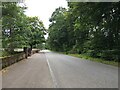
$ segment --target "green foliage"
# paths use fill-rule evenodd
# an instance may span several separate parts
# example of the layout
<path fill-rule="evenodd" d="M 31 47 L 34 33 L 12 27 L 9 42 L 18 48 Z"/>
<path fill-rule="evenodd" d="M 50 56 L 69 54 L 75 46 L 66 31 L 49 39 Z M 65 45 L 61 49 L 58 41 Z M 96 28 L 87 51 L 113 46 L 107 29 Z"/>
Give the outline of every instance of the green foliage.
<path fill-rule="evenodd" d="M 91 60 L 92 61 L 101 63 L 115 66 L 119 66 L 119 62 L 114 61 L 110 61 L 103 59 L 90 57 L 90 56 L 82 54 L 66 54 L 68 55 L 80 58 L 83 58 L 80 60 L 85 60 L 83 59 L 87 60 Z"/>
<path fill-rule="evenodd" d="M 3 2 L 2 5 L 2 26 L 3 24 L 2 31 L 2 43 L 3 48 L 10 53 L 13 53 L 15 48 L 30 47 L 32 48 L 34 45 L 34 47 L 36 46 L 37 47 L 38 45 L 43 43 L 44 41 L 45 43 L 44 37 L 45 33 L 45 29 L 43 24 L 42 21 L 40 21 L 38 17 L 29 17 L 24 14 L 24 12 L 26 8 L 25 6 L 20 6 L 19 3 Z"/>
<path fill-rule="evenodd" d="M 55 13 L 54 11 L 50 19 L 51 22 L 49 30 L 48 30 L 50 38 L 47 38 L 50 40 L 48 40 L 50 47 L 54 47 L 51 49 L 58 51 L 65 50 L 67 47 L 67 43 L 68 39 L 67 36 L 67 32 L 65 20 L 65 14 L 66 10 L 67 9 L 63 8 L 59 7 L 61 8 L 56 9 Z"/>
<path fill-rule="evenodd" d="M 66 9 L 59 7 L 61 8 L 56 9 L 56 10 L 51 17 L 50 21 L 52 22 L 49 28 L 49 36 L 48 41 L 50 49 L 58 51 L 62 51 L 72 53 L 86 54 L 93 57 L 101 58 L 109 60 L 115 60 L 119 61 L 120 59 L 119 55 L 120 51 L 120 2 L 97 2 L 93 3 L 87 2 L 68 2 L 68 6 L 69 6 L 68 10 L 64 10 Z"/>

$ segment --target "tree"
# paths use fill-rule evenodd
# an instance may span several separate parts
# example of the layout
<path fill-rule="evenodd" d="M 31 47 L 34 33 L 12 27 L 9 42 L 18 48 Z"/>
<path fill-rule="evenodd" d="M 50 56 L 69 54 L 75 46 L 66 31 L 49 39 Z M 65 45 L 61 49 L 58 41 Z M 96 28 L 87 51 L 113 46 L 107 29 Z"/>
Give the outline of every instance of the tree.
<path fill-rule="evenodd" d="M 51 48 L 55 50 L 60 49 L 59 51 L 64 51 L 63 46 L 65 45 L 67 48 L 67 52 L 77 53 L 90 55 L 90 56 L 94 57 L 98 57 L 103 58 L 110 60 L 118 60 L 120 59 L 119 55 L 120 57 L 120 2 L 105 2 L 107 3 L 99 2 L 94 3 L 88 2 L 68 2 L 68 10 L 67 10 L 63 12 L 59 8 L 57 9 L 56 10 L 51 17 L 52 21 L 53 19 L 52 23 L 49 28 L 49 37 L 48 42 L 50 42 Z M 66 31 L 64 36 L 61 34 L 65 33 L 63 32 Z M 61 41 L 61 36 L 63 36 L 62 40 Z M 62 14 L 60 13 L 58 12 L 62 12 Z"/>
<path fill-rule="evenodd" d="M 50 35 L 49 41 L 50 47 L 54 47 L 53 50 L 61 51 L 65 51 L 67 48 L 67 42 L 68 40 L 67 35 L 67 31 L 66 27 L 67 29 L 66 25 L 65 16 L 66 9 L 64 8 L 60 8 L 62 7 L 58 8 L 53 13 L 50 19 L 51 22 L 49 30 L 49 37 Z"/>
<path fill-rule="evenodd" d="M 28 31 L 26 32 L 25 30 L 24 34 L 25 33 L 27 38 L 26 41 L 26 42 L 31 48 L 32 50 L 32 47 L 36 45 L 41 44 L 44 42 L 45 42 L 44 37 L 44 36 L 46 33 L 45 28 L 42 22 L 42 21 L 39 20 L 38 17 L 28 17 L 27 21 L 28 19 L 27 28 L 28 26 Z"/>
<path fill-rule="evenodd" d="M 45 40 L 44 41 L 45 30 L 44 26 L 42 22 L 43 21 L 40 21 L 38 17 L 29 17 L 24 14 L 24 10 L 27 8 L 24 6 L 20 7 L 18 3 L 8 3 L 4 2 L 2 7 L 3 11 L 2 10 L 3 15 L 2 19 L 3 23 L 3 28 L 2 32 L 3 36 L 2 45 L 3 43 L 3 48 L 7 48 L 5 50 L 10 53 L 14 53 L 14 49 L 20 47 L 18 48 L 27 47 L 31 47 L 31 51 L 32 49 L 32 47 L 35 46 L 42 44 Z"/>
<path fill-rule="evenodd" d="M 14 50 L 14 49 L 16 46 L 17 41 L 15 39 L 17 38 L 14 38 L 18 35 L 16 33 L 18 32 L 20 28 L 17 26 L 17 23 L 21 21 L 17 21 L 22 17 L 19 15 L 23 14 L 23 12 L 25 8 L 23 7 L 18 6 L 17 3 L 13 3 L 6 2 L 2 3 L 2 15 L 3 13 L 2 22 L 3 26 L 2 30 L 3 36 L 3 47 L 8 49 L 6 50 L 12 53 Z"/>

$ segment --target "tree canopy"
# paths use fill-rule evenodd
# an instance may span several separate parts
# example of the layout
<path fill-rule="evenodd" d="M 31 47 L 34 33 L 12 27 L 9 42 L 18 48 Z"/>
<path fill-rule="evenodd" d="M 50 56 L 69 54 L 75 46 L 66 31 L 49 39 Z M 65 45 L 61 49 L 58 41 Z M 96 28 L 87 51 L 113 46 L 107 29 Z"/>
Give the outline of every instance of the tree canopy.
<path fill-rule="evenodd" d="M 3 33 L 2 40 L 3 48 L 9 52 L 13 52 L 15 48 L 32 47 L 30 48 L 35 47 L 37 47 L 43 43 L 44 41 L 45 43 L 44 36 L 46 32 L 45 28 L 42 21 L 37 17 L 29 17 L 24 14 L 24 12 L 27 7 L 23 6 L 20 6 L 19 3 L 3 2 L 2 5 L 2 35 Z"/>
<path fill-rule="evenodd" d="M 58 51 L 62 51 L 72 53 L 86 54 L 91 56 L 94 57 L 103 58 L 109 60 L 119 60 L 120 58 L 120 2 L 97 2 L 93 3 L 89 2 L 68 2 L 68 5 L 69 7 L 67 11 L 66 9 L 61 7 L 56 9 L 53 13 L 50 19 L 51 23 L 48 30 L 49 32 L 48 44 L 50 49 Z"/>

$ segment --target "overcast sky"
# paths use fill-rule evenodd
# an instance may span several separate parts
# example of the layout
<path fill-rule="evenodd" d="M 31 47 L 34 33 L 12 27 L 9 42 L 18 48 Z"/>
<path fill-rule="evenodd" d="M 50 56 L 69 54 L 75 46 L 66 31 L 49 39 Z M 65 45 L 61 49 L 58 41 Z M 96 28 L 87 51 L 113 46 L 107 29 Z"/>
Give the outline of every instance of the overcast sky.
<path fill-rule="evenodd" d="M 25 3 L 28 8 L 25 13 L 26 15 L 31 16 L 37 16 L 42 20 L 44 24 L 46 29 L 48 28 L 49 24 L 49 19 L 54 11 L 55 11 L 55 9 L 61 6 L 67 8 L 67 1 L 65 0 L 26 0 Z"/>

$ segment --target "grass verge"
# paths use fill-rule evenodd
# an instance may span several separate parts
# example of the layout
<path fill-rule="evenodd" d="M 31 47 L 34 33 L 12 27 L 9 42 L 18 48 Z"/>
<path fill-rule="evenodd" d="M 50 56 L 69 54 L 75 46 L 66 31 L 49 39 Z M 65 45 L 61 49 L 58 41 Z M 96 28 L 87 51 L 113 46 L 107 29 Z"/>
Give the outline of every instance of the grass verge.
<path fill-rule="evenodd" d="M 86 55 L 80 54 L 66 54 L 68 55 L 80 58 L 84 58 L 81 60 L 85 60 L 84 59 L 92 61 L 101 63 L 109 65 L 117 66 L 118 67 L 119 66 L 120 68 L 120 63 L 114 61 L 110 61 L 98 58 L 94 58 Z M 64 52 L 63 54 L 65 54 Z"/>

